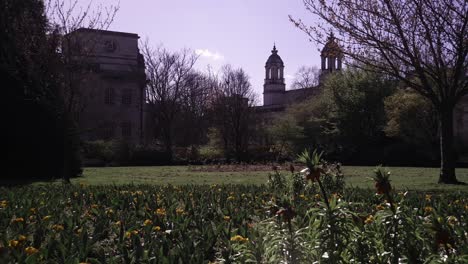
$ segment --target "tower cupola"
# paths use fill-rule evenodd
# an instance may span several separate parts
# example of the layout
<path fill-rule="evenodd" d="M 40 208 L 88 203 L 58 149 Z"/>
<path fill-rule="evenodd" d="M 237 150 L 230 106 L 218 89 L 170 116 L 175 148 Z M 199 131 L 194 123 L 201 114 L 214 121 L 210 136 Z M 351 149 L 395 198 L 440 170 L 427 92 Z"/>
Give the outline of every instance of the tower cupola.
<path fill-rule="evenodd" d="M 342 69 L 342 63 L 343 53 L 341 48 L 336 41 L 336 40 L 333 33 L 333 31 L 328 38 L 327 42 L 321 52 L 321 69 L 322 73 L 338 71 Z"/>
<path fill-rule="evenodd" d="M 274 45 L 270 55 L 266 62 L 265 67 L 264 95 L 264 105 L 282 105 L 284 102 L 285 85 L 284 80 L 284 64 L 281 58 L 278 54 L 278 50 L 276 49 L 276 45 Z"/>

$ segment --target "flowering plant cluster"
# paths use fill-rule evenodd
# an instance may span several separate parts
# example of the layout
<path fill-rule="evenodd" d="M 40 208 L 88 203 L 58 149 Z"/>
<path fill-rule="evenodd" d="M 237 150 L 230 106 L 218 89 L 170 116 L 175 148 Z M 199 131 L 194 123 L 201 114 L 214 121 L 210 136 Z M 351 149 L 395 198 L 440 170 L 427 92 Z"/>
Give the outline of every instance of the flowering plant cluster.
<path fill-rule="evenodd" d="M 16 188 L 0 188 L 0 263 L 232 263 L 465 263 L 468 255 L 468 237 L 467 233 L 468 201 L 464 192 L 438 193 L 398 192 L 392 187 L 388 172 L 378 167 L 375 178 L 375 190 L 344 188 L 343 177 L 338 165 L 326 163 L 316 153 L 305 155 L 307 170 L 290 167 L 291 175 L 284 175 L 277 170 L 273 172 L 267 185 L 197 185 L 175 186 L 144 185 L 134 186 L 34 185 Z M 320 168 L 318 174 L 308 175 L 314 168 Z"/>

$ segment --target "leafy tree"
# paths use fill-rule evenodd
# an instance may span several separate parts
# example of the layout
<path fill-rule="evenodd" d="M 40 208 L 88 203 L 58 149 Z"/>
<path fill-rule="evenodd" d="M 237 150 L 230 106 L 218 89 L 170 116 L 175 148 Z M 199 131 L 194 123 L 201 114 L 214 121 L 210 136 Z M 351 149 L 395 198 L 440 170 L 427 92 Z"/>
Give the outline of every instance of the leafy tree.
<path fill-rule="evenodd" d="M 453 143 L 454 136 L 453 127 L 453 114 L 454 108 L 461 98 L 468 94 L 468 82 L 466 75 L 468 64 L 467 56 L 468 52 L 467 38 L 468 32 L 468 3 L 464 0 L 429 1 L 421 0 L 403 0 L 399 1 L 381 0 L 371 1 L 355 0 L 347 1 L 337 0 L 323 1 L 303 0 L 304 4 L 307 10 L 322 20 L 311 28 L 299 20 L 290 19 L 312 39 L 324 43 L 324 33 L 334 28 L 340 35 L 344 54 L 348 56 L 350 63 L 357 63 L 375 71 L 383 72 L 394 77 L 426 98 L 432 103 L 439 116 L 441 167 L 439 182 L 444 183 L 457 183 L 455 172 L 455 163 Z"/>
<path fill-rule="evenodd" d="M 384 130 L 387 136 L 401 139 L 406 143 L 434 154 L 437 146 L 438 132 L 438 125 L 437 114 L 431 103 L 426 98 L 411 90 L 400 90 L 385 99 L 385 110 L 387 118 L 387 123 Z"/>
<path fill-rule="evenodd" d="M 72 177 L 81 173 L 78 141 L 73 124 L 64 107 L 59 80 L 57 76 L 61 63 L 56 53 L 57 47 L 57 36 L 53 34 L 47 34 L 47 22 L 44 12 L 43 2 L 35 0 L 17 1 L 6 0 L 0 2 L 0 37 L 2 41 L 0 45 L 0 75 L 6 87 L 5 105 L 10 114 L 6 117 L 7 130 L 7 177 L 6 181 L 13 183 L 17 181 L 29 181 L 40 178 L 44 179 L 63 178 L 66 182 Z"/>
<path fill-rule="evenodd" d="M 295 149 L 299 150 L 309 147 L 323 149 L 325 156 L 351 162 L 369 162 L 369 160 L 380 162 L 379 157 L 373 154 L 372 151 L 381 147 L 385 136 L 383 132 L 385 122 L 384 99 L 392 94 L 396 83 L 385 76 L 371 73 L 356 69 L 349 69 L 342 72 L 327 76 L 322 92 L 316 97 L 307 100 L 303 103 L 291 106 L 283 117 L 277 119 L 275 123 L 282 122 L 281 118 L 294 119 L 293 125 L 287 127 L 297 128 L 288 133 L 286 129 L 278 130 L 286 133 L 279 133 L 277 129 L 272 131 L 276 137 L 280 137 L 290 142 L 295 142 Z"/>

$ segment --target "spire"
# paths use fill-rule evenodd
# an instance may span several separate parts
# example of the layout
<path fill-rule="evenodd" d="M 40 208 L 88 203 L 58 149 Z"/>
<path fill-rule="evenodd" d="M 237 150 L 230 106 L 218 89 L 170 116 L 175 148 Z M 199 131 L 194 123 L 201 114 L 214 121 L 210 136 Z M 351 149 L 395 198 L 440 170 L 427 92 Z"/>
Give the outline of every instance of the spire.
<path fill-rule="evenodd" d="M 276 45 L 274 41 L 274 43 L 273 50 L 271 51 L 273 54 L 277 54 L 278 50 L 276 49 Z"/>

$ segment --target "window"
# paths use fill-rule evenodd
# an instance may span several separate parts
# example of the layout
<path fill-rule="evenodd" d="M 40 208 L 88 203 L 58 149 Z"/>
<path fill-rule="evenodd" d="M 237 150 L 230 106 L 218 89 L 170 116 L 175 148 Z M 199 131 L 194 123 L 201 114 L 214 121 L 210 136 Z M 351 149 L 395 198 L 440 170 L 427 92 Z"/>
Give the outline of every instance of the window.
<path fill-rule="evenodd" d="M 102 129 L 102 138 L 105 140 L 109 140 L 113 138 L 114 138 L 115 134 L 115 125 L 111 123 L 110 124 L 106 124 Z"/>
<path fill-rule="evenodd" d="M 125 105 L 131 105 L 132 101 L 132 90 L 130 89 L 124 89 L 122 92 L 122 104 Z"/>
<path fill-rule="evenodd" d="M 114 89 L 111 87 L 110 87 L 105 90 L 105 104 L 109 105 L 113 105 L 114 103 Z"/>
<path fill-rule="evenodd" d="M 121 126 L 122 132 L 122 137 L 125 138 L 131 137 L 131 132 L 132 132 L 131 130 L 132 126 L 131 128 L 131 123 L 129 122 L 122 122 Z"/>
<path fill-rule="evenodd" d="M 104 47 L 107 52 L 114 52 L 117 48 L 116 42 L 113 40 L 106 40 L 104 43 Z"/>

